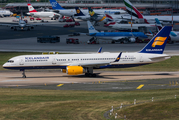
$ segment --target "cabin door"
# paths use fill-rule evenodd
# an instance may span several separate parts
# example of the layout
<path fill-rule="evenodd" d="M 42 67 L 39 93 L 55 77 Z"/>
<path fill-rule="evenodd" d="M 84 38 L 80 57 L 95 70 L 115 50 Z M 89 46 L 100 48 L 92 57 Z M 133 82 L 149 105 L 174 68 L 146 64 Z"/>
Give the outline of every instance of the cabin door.
<path fill-rule="evenodd" d="M 24 61 L 21 57 L 19 64 L 20 65 L 24 65 Z"/>
<path fill-rule="evenodd" d="M 143 62 L 143 58 L 144 57 L 140 56 L 140 62 Z"/>
<path fill-rule="evenodd" d="M 53 58 L 52 63 L 52 64 L 56 64 L 56 58 Z"/>

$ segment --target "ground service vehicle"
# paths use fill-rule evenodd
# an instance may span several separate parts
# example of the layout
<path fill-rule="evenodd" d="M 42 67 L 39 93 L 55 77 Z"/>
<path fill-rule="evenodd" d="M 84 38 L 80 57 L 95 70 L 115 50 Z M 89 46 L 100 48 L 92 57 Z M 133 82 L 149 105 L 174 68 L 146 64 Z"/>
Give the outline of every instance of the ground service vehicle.
<path fill-rule="evenodd" d="M 41 36 L 37 37 L 37 42 L 40 43 L 53 43 L 60 42 L 60 37 L 56 36 Z"/>
<path fill-rule="evenodd" d="M 79 22 L 75 22 L 75 26 L 80 26 L 80 23 Z"/>
<path fill-rule="evenodd" d="M 71 38 L 67 38 L 66 41 L 67 44 L 71 44 L 69 43 L 75 44 L 79 44 L 79 39 Z"/>
<path fill-rule="evenodd" d="M 73 19 L 67 19 L 66 22 L 73 22 Z"/>

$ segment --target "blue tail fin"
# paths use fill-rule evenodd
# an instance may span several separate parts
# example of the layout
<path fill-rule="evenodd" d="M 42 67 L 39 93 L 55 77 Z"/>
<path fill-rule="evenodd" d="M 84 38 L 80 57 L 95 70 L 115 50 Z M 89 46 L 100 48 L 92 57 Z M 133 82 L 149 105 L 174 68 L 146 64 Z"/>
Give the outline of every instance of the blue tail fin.
<path fill-rule="evenodd" d="M 58 10 L 64 10 L 64 8 L 60 6 L 56 0 L 50 0 L 50 2 L 52 6 L 53 9 Z"/>
<path fill-rule="evenodd" d="M 76 11 L 75 17 L 76 16 L 85 16 L 79 8 L 80 7 L 75 7 Z"/>
<path fill-rule="evenodd" d="M 162 29 L 162 25 L 158 19 L 159 18 L 155 18 L 157 28 L 159 29 L 157 30 L 161 30 Z"/>
<path fill-rule="evenodd" d="M 163 52 L 165 48 L 167 41 L 169 37 L 170 32 L 172 28 L 172 26 L 166 26 L 162 28 L 150 41 L 139 53 L 150 53 L 159 54 L 163 54 Z"/>

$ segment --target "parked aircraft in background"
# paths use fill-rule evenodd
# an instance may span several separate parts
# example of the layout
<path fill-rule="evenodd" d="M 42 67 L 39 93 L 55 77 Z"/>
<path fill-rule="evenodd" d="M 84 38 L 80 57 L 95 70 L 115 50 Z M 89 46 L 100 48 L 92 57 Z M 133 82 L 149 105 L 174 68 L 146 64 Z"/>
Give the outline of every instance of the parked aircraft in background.
<path fill-rule="evenodd" d="M 78 8 L 80 7 L 75 7 L 76 13 L 74 16 L 74 18 L 84 20 L 85 21 L 90 20 L 90 15 L 89 14 L 85 14 Z"/>
<path fill-rule="evenodd" d="M 138 30 L 140 26 L 141 27 L 156 27 L 156 25 L 154 24 L 131 24 L 133 25 L 126 23 L 128 24 L 122 24 L 124 23 L 118 24 L 120 23 L 115 22 L 112 16 L 106 15 L 109 20 L 110 17 L 111 23 L 110 21 L 106 24 L 103 26 L 108 27 L 113 29 L 124 30 L 129 29 Z"/>
<path fill-rule="evenodd" d="M 38 12 L 36 11 L 31 4 L 28 3 L 27 6 L 28 4 L 28 8 L 29 12 L 26 14 L 28 15 L 39 18 L 40 17 L 48 17 L 52 19 L 56 17 L 54 16 L 60 16 L 60 14 L 53 12 L 42 12 L 44 11 Z"/>
<path fill-rule="evenodd" d="M 22 16 L 21 19 L 20 18 L 18 24 L 0 24 L 0 26 L 6 26 L 12 28 L 10 29 L 14 29 L 14 31 L 16 31 L 18 27 L 19 28 L 22 30 L 25 28 L 27 28 L 27 30 L 34 29 L 34 26 L 44 25 L 42 24 L 27 24 L 25 20 L 22 20 Z"/>
<path fill-rule="evenodd" d="M 3 9 L 0 9 L 0 16 L 3 17 L 11 16 L 13 13 L 11 11 Z"/>
<path fill-rule="evenodd" d="M 171 39 L 170 43 L 178 42 L 179 40 L 179 31 L 171 31 L 170 34 L 170 41 Z M 160 30 L 161 30 L 163 26 L 162 25 L 158 19 L 156 17 L 155 21 L 156 19 L 156 25 L 159 31 Z"/>
<path fill-rule="evenodd" d="M 23 71 L 23 75 L 24 79 L 26 77 L 25 72 L 26 69 L 58 69 L 56 68 L 62 69 L 62 72 L 66 73 L 69 75 L 77 75 L 85 73 L 85 76 L 95 76 L 97 75 L 93 73 L 93 69 L 98 68 L 119 68 L 132 67 L 136 66 L 149 64 L 165 60 L 170 58 L 170 56 L 163 53 L 165 47 L 172 27 L 170 26 L 165 26 L 160 32 L 159 31 L 142 50 L 138 52 L 116 53 L 103 53 L 97 54 L 99 53 L 83 54 L 59 54 L 37 55 L 23 55 L 14 57 L 8 60 L 3 66 L 3 68 L 10 69 L 14 69 Z"/>
<path fill-rule="evenodd" d="M 132 27 L 131 24 L 121 24 L 114 22 L 112 22 L 105 25 L 105 27 L 107 27 L 118 30 L 126 30 L 127 29 L 128 30 L 132 28 L 132 30 L 137 30 L 141 27 L 156 27 L 155 24 L 132 24 Z"/>
<path fill-rule="evenodd" d="M 59 5 L 57 1 L 55 0 L 50 0 L 50 2 L 52 6 L 52 7 L 54 10 L 58 10 L 61 15 L 66 16 L 72 17 L 76 14 L 76 10 L 74 9 L 65 9 Z M 97 9 L 93 11 L 98 14 L 118 14 L 116 13 L 120 14 L 124 14 L 127 12 L 121 9 L 117 10 L 109 10 L 101 9 Z M 82 11 L 86 16 L 88 14 L 88 10 L 82 10 Z"/>
<path fill-rule="evenodd" d="M 135 42 L 137 37 L 146 38 L 148 37 L 142 32 L 100 32 L 96 30 L 95 29 L 91 23 L 92 22 L 87 21 L 89 33 L 89 35 L 97 38 L 98 39 L 112 40 L 112 43 L 119 42 L 123 43 L 130 42 Z"/>
<path fill-rule="evenodd" d="M 93 21 L 94 21 L 94 25 L 95 25 L 99 24 L 97 23 L 103 21 L 105 18 L 106 20 L 106 18 L 105 14 L 98 14 L 93 11 L 94 10 L 89 7 L 88 8 L 89 13 L 90 17 L 90 20 Z"/>
<path fill-rule="evenodd" d="M 172 16 L 154 16 L 150 15 L 148 16 L 144 16 L 138 11 L 136 7 L 135 8 L 129 0 L 123 0 L 126 7 L 128 13 L 133 16 L 136 18 L 134 19 L 138 19 L 140 24 L 140 22 L 151 23 L 155 23 L 155 18 L 157 18 L 161 21 L 166 22 L 172 22 Z M 173 16 L 173 21 L 175 22 L 179 22 L 179 16 Z M 127 18 L 129 18 L 128 16 Z"/>

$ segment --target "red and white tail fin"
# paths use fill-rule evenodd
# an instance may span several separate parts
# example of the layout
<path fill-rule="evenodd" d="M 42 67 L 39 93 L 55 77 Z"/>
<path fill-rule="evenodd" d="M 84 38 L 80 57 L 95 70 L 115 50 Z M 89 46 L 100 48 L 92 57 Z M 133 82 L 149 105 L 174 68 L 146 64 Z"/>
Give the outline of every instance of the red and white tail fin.
<path fill-rule="evenodd" d="M 107 18 L 113 20 L 113 19 L 110 15 L 106 14 L 105 14 Z"/>
<path fill-rule="evenodd" d="M 32 5 L 28 3 L 27 6 L 28 4 L 28 9 L 30 13 L 33 12 L 37 12 L 33 7 Z"/>

